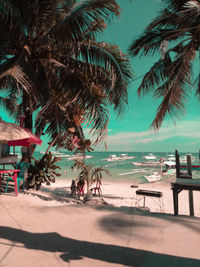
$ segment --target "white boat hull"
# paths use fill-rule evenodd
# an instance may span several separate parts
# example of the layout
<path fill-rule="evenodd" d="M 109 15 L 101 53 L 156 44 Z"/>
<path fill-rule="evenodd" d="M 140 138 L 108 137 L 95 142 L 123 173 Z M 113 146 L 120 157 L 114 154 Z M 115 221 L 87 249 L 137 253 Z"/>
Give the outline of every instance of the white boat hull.
<path fill-rule="evenodd" d="M 161 180 L 162 176 L 158 174 L 151 174 L 153 175 L 145 176 L 144 176 L 149 182 L 153 182 Z"/>
<path fill-rule="evenodd" d="M 92 157 L 94 156 L 71 156 L 73 157 L 68 157 L 67 160 L 82 160 L 87 159 Z"/>
<path fill-rule="evenodd" d="M 164 163 L 160 163 L 159 161 L 145 161 L 147 162 L 143 161 L 145 162 L 132 162 L 132 164 L 136 166 L 151 167 L 160 167 L 164 165 Z"/>

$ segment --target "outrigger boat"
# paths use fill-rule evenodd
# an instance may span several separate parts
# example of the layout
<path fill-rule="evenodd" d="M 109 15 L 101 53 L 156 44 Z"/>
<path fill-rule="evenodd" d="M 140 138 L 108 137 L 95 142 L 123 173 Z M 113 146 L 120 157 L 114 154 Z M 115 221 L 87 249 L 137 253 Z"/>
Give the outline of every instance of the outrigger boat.
<path fill-rule="evenodd" d="M 109 162 L 117 161 L 121 161 L 129 159 L 133 159 L 134 157 L 133 156 L 129 156 L 126 154 L 120 154 L 120 156 L 112 155 L 110 155 L 110 157 L 103 160 L 107 160 Z"/>
<path fill-rule="evenodd" d="M 156 158 L 156 157 L 153 153 L 149 153 L 149 154 L 143 157 L 144 158 L 148 160 L 155 160 Z"/>
<path fill-rule="evenodd" d="M 92 157 L 94 156 L 86 155 L 82 154 L 84 153 L 77 153 L 73 155 L 72 156 L 67 158 L 67 160 L 74 160 L 81 161 Z"/>
<path fill-rule="evenodd" d="M 158 181 L 162 179 L 162 176 L 157 172 L 153 172 L 152 174 L 148 176 L 144 176 L 149 182 L 153 182 Z"/>
<path fill-rule="evenodd" d="M 136 166 L 149 167 L 159 167 L 165 164 L 163 163 L 162 163 L 159 161 L 145 161 L 147 162 L 144 161 L 142 162 L 132 162 L 132 164 Z"/>
<path fill-rule="evenodd" d="M 119 158 L 123 160 L 129 159 L 132 159 L 136 157 L 132 156 L 129 156 L 126 154 L 120 154 L 121 157 Z"/>

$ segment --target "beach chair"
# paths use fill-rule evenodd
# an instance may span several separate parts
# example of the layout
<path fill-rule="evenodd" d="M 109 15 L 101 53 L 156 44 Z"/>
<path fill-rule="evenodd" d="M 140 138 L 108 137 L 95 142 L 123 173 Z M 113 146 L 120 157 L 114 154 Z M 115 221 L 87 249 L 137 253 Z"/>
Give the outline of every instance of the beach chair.
<path fill-rule="evenodd" d="M 21 171 L 18 174 L 17 181 L 18 191 L 19 193 L 20 182 L 23 181 L 23 191 L 24 193 L 25 185 L 25 179 L 26 173 L 30 165 L 31 164 L 23 161 L 22 161 L 20 162 L 16 165 L 16 169 L 18 169 Z M 7 182 L 5 192 L 7 192 L 8 185 L 9 181 L 13 181 L 13 180 L 10 176 L 7 180 Z"/>
<path fill-rule="evenodd" d="M 102 185 L 101 181 L 99 179 L 96 183 L 96 186 L 90 189 L 92 191 L 93 195 L 97 195 L 98 193 L 99 196 L 102 195 L 101 185 Z"/>

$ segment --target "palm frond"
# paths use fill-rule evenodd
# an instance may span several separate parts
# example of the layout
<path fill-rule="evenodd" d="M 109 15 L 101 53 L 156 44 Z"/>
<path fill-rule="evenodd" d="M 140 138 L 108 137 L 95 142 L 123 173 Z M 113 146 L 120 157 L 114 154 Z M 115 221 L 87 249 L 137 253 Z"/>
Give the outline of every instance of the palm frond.
<path fill-rule="evenodd" d="M 85 120 L 95 134 L 100 135 L 104 131 L 106 123 L 108 119 L 108 113 L 107 109 L 108 101 L 101 92 L 102 92 L 101 88 L 97 88 L 89 79 L 80 76 L 80 73 L 74 70 L 72 74 L 67 68 L 63 68 L 60 72 L 60 81 L 62 86 L 62 90 L 60 90 L 56 93 L 50 98 L 38 113 L 38 118 L 36 121 L 36 128 L 40 127 L 40 122 L 44 120 L 50 123 L 52 119 L 52 113 L 54 113 L 54 122 L 50 124 L 48 128 L 46 129 L 46 133 L 52 136 L 59 132 L 61 128 L 65 130 L 74 125 L 73 118 L 73 114 L 80 114 L 80 109 L 84 116 Z M 54 126 L 54 123 L 58 125 L 59 127 Z"/>
<path fill-rule="evenodd" d="M 198 12 L 196 13 L 200 14 L 200 5 L 199 1 L 193 0 L 189 0 L 191 1 L 186 2 L 184 6 L 185 7 L 187 8 L 185 9 L 192 9 L 193 10 L 194 8 L 195 12 Z"/>
<path fill-rule="evenodd" d="M 161 42 L 164 39 L 165 33 L 169 32 L 167 30 L 153 29 L 152 30 L 148 30 L 144 32 L 141 36 L 130 45 L 129 50 L 129 54 L 133 56 L 135 56 L 139 54 L 140 53 L 145 56 L 148 54 L 150 54 L 154 55 L 158 50 L 160 46 Z"/>
<path fill-rule="evenodd" d="M 112 85 L 106 93 L 109 95 L 109 99 L 114 105 L 114 109 L 118 111 L 119 115 L 123 111 L 123 107 L 126 102 L 127 104 L 127 91 L 126 89 L 133 77 L 133 75 L 130 70 L 130 62 L 126 56 L 119 50 L 117 46 L 112 45 L 104 43 L 99 43 L 95 42 L 90 44 L 89 49 L 86 47 L 81 47 L 81 55 L 87 62 L 91 62 L 92 64 L 96 64 L 102 67 L 108 73 L 112 80 Z"/>
<path fill-rule="evenodd" d="M 156 117 L 150 126 L 156 129 L 160 127 L 163 120 L 166 115 L 169 114 L 178 118 L 179 118 L 184 114 L 184 110 L 185 104 L 184 104 L 188 98 L 191 91 L 191 84 L 190 80 L 191 74 L 191 58 L 193 57 L 194 51 L 193 47 L 189 46 L 192 44 L 188 44 L 186 49 L 182 55 L 178 55 L 176 59 L 172 63 L 172 70 L 170 74 L 166 83 L 155 91 L 155 95 L 159 94 L 160 97 L 162 91 L 163 100 L 158 109 L 157 108 L 157 113 Z"/>
<path fill-rule="evenodd" d="M 6 110 L 7 110 L 11 113 L 9 114 L 13 114 L 17 112 L 17 105 L 15 96 L 11 95 L 7 97 L 4 97 L 0 96 L 0 105 L 4 106 Z"/>
<path fill-rule="evenodd" d="M 72 10 L 66 14 L 66 18 L 62 21 L 55 25 L 48 33 L 53 36 L 58 40 L 67 41 L 71 40 L 72 42 L 78 40 L 87 29 L 93 27 L 94 23 L 99 21 L 101 19 L 107 19 L 111 14 L 115 15 L 119 15 L 119 7 L 115 0 L 90 0 L 86 1 L 82 1 L 73 6 Z"/>
<path fill-rule="evenodd" d="M 161 43 L 163 40 L 172 41 L 176 40 L 178 38 L 184 38 L 185 33 L 188 31 L 188 28 L 174 29 L 176 30 L 167 29 L 155 28 L 157 29 L 153 29 L 145 31 L 139 38 L 130 45 L 129 50 L 129 54 L 133 56 L 135 56 L 139 54 L 143 56 L 156 54 L 159 50 Z"/>
<path fill-rule="evenodd" d="M 15 78 L 16 82 L 20 84 L 28 94 L 32 94 L 32 98 L 33 97 L 37 98 L 37 89 L 36 91 L 37 85 L 36 87 L 37 80 L 35 76 L 35 73 L 31 65 L 27 63 L 29 57 L 25 49 L 23 49 L 20 54 L 15 57 L 9 59 L 0 66 L 0 79 L 6 76 L 11 76 L 14 80 Z M 33 88 L 35 88 L 35 91 L 33 91 Z M 35 92 L 35 94 L 32 93 Z"/>
<path fill-rule="evenodd" d="M 26 39 L 25 38 L 25 34 L 23 26 L 23 22 L 21 18 L 19 10 L 16 7 L 11 1 L 5 0 L 6 1 L 1 1 L 0 6 L 1 4 L 0 15 L 0 34 L 1 38 L 0 47 L 0 60 L 3 56 L 6 60 L 11 55 L 15 55 L 17 50 L 21 48 L 22 48 L 20 44 L 22 40 Z"/>
<path fill-rule="evenodd" d="M 187 0 L 163 0 L 168 4 L 168 8 L 174 10 L 172 11 L 178 12 L 182 10 L 184 5 L 189 1 Z"/>
<path fill-rule="evenodd" d="M 111 87 L 112 83 L 111 78 L 108 72 L 104 72 L 106 71 L 101 67 L 97 65 L 82 61 L 77 58 L 68 58 L 61 56 L 59 61 L 52 58 L 47 61 L 56 68 L 66 68 L 66 70 L 70 73 L 78 72 L 85 76 L 87 76 L 88 80 L 92 83 L 98 84 L 105 88 L 105 90 L 110 87 Z"/>
<path fill-rule="evenodd" d="M 196 89 L 196 95 L 200 101 L 200 73 L 199 73 L 193 84 L 195 89 Z"/>
<path fill-rule="evenodd" d="M 91 86 L 91 82 L 87 78 L 87 76 L 85 81 L 84 77 L 80 78 L 80 74 L 74 72 L 73 75 L 66 73 L 68 72 L 61 72 L 61 76 L 63 88 L 71 88 L 70 92 L 68 92 L 67 96 L 67 101 L 64 108 L 70 107 L 73 102 L 73 98 L 77 98 L 75 102 L 77 107 L 82 110 L 85 118 L 92 129 L 95 133 L 101 132 L 105 127 L 108 117 L 107 113 L 108 113 L 106 106 L 108 105 L 108 101 L 106 97 L 101 93 L 101 88 L 96 89 L 95 85 Z M 74 90 L 71 89 L 74 88 Z M 72 101 L 69 100 L 72 99 Z"/>
<path fill-rule="evenodd" d="M 35 26 L 36 28 L 41 30 L 40 31 L 39 34 L 46 34 L 50 28 L 54 27 L 56 24 L 62 17 L 60 13 L 59 8 L 63 1 L 61 0 L 42 0 L 38 1 L 35 1 L 36 6 L 33 8 L 34 12 L 33 18 L 32 22 L 30 26 L 34 33 Z"/>
<path fill-rule="evenodd" d="M 169 76 L 168 73 L 172 66 L 171 61 L 171 59 L 169 53 L 167 53 L 166 57 L 165 55 L 165 60 L 162 60 L 162 59 L 155 63 L 148 73 L 146 73 L 138 89 L 138 93 L 140 96 L 142 91 L 143 95 L 147 94 L 151 90 L 157 85 L 160 85 L 160 83 L 165 81 L 168 77 Z"/>
<path fill-rule="evenodd" d="M 99 33 L 103 32 L 103 31 L 107 26 L 104 20 L 103 19 L 99 19 L 99 21 L 95 21 L 89 28 L 84 31 L 86 32 L 83 32 L 80 39 L 79 39 L 80 41 L 85 40 L 95 40 L 95 37 L 97 33 Z"/>
<path fill-rule="evenodd" d="M 177 26 L 177 22 L 180 16 L 180 14 L 173 12 L 166 8 L 166 9 L 160 12 L 159 16 L 158 16 L 147 26 L 146 30 L 150 30 L 152 29 L 159 28 L 157 29 L 164 27 L 162 28 L 172 29 L 176 29 L 178 25 Z"/>

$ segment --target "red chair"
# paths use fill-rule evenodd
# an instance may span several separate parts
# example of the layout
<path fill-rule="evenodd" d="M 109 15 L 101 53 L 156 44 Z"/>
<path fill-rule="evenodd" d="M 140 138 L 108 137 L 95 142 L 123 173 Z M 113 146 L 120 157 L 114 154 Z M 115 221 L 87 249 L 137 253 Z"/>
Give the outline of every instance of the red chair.
<path fill-rule="evenodd" d="M 90 189 L 92 191 L 93 195 L 97 195 L 98 193 L 99 196 L 102 195 L 101 185 L 102 185 L 101 181 L 98 180 L 96 183 L 96 186 Z"/>

